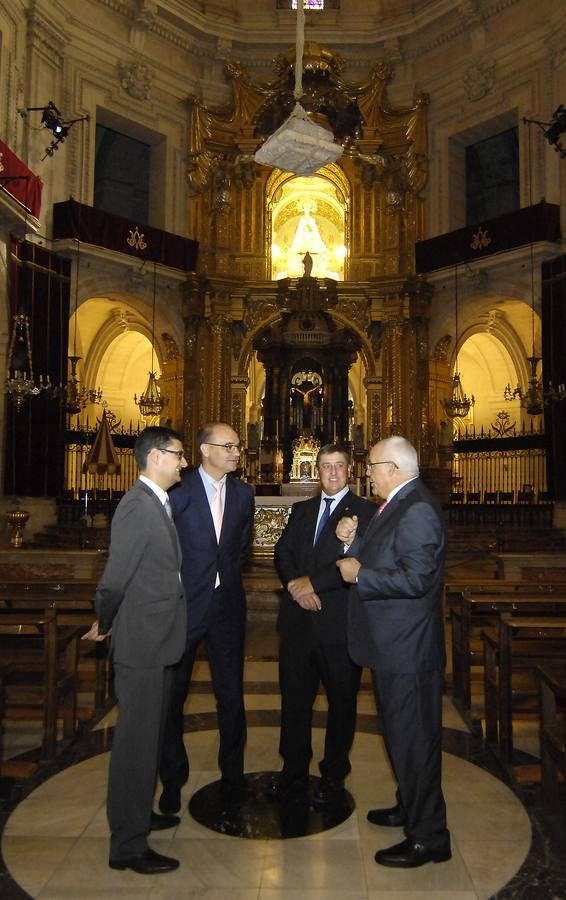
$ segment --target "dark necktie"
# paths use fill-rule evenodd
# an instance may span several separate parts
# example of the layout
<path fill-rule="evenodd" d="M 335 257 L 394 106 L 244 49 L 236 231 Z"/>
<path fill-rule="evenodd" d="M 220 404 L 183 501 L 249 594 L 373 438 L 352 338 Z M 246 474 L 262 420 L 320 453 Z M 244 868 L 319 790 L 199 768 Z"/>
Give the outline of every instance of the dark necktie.
<path fill-rule="evenodd" d="M 331 510 L 331 506 L 333 502 L 333 498 L 323 498 L 326 505 L 326 507 L 319 521 L 316 531 L 314 541 L 315 545 L 324 527 L 330 516 Z"/>

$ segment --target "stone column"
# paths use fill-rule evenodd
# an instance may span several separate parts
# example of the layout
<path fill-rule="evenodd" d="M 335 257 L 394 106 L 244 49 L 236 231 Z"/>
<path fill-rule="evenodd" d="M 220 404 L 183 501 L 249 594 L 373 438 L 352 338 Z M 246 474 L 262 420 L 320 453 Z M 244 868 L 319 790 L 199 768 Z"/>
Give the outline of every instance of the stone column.
<path fill-rule="evenodd" d="M 209 323 L 211 336 L 210 349 L 210 369 L 211 377 L 208 389 L 210 398 L 210 420 L 215 421 L 229 421 L 231 417 L 230 376 L 231 346 L 231 336 L 229 319 L 225 315 L 217 314 L 210 318 Z"/>
<path fill-rule="evenodd" d="M 231 379 L 231 387 L 232 407 L 231 416 L 227 420 L 238 434 L 242 443 L 246 445 L 247 425 L 245 414 L 246 406 L 246 396 L 249 385 L 249 378 L 238 376 Z"/>

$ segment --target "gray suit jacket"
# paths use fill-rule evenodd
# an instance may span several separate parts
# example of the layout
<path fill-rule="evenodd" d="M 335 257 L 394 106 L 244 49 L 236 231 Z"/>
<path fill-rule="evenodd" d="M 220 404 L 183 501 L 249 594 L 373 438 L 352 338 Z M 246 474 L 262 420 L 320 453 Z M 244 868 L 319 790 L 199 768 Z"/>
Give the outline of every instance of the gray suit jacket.
<path fill-rule="evenodd" d="M 186 632 L 186 605 L 179 575 L 182 557 L 177 532 L 156 494 L 145 484 L 138 480 L 119 503 L 112 521 L 109 558 L 96 592 L 95 605 L 101 634 L 112 628 L 111 649 L 114 661 L 132 667 L 142 668 L 172 665 L 179 660 L 185 648 Z"/>
<path fill-rule="evenodd" d="M 442 611 L 442 597 L 445 551 L 445 531 L 442 510 L 419 477 L 403 486 L 378 517 L 371 522 L 361 540 L 356 538 L 347 555 L 356 557 L 362 564 L 358 578 L 349 595 L 348 648 L 353 660 L 372 669 L 395 673 L 414 673 L 442 669 L 445 663 L 445 653 Z"/>

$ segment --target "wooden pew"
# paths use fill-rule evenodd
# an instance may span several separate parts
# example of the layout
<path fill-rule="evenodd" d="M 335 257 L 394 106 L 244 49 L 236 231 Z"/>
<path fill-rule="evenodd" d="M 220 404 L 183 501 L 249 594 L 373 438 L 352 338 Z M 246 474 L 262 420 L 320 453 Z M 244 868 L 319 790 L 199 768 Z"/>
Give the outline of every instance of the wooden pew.
<path fill-rule="evenodd" d="M 532 677 L 540 664 L 564 671 L 566 656 L 566 616 L 556 617 L 512 617 L 503 612 L 500 619 L 498 632 L 491 629 L 482 631 L 484 646 L 484 687 L 486 730 L 486 741 L 498 747 L 501 758 L 507 762 L 511 761 L 513 750 L 513 675 L 519 671 L 529 672 Z"/>
<path fill-rule="evenodd" d="M 52 609 L 57 612 L 59 624 L 79 627 L 83 633 L 89 629 L 95 618 L 93 603 L 97 583 L 89 582 L 60 582 L 28 581 L 23 584 L 19 583 L 3 582 L 0 586 L 0 611 L 5 610 L 15 612 L 19 610 L 38 611 Z M 110 666 L 108 658 L 108 641 L 80 646 L 81 650 L 88 653 L 94 664 L 94 684 L 93 699 L 95 712 L 103 709 L 108 701 L 110 693 Z"/>
<path fill-rule="evenodd" d="M 57 740 L 57 723 L 59 712 L 63 719 L 64 736 L 69 739 L 74 735 L 76 726 L 76 704 L 78 648 L 79 628 L 61 624 L 54 609 L 42 611 L 13 611 L 2 609 L 0 613 L 0 654 L 5 675 L 5 715 L 9 708 L 16 707 L 21 710 L 41 709 L 43 726 L 42 757 L 49 760 L 55 753 Z"/>
<path fill-rule="evenodd" d="M 475 633 L 479 634 L 482 628 L 497 624 L 500 613 L 510 613 L 546 615 L 566 614 L 566 585 L 545 585 L 545 591 L 538 591 L 532 584 L 522 585 L 512 589 L 506 587 L 504 591 L 491 593 L 470 591 L 452 595 L 451 623 L 453 695 L 454 702 L 461 712 L 468 713 L 471 708 L 471 668 L 473 664 L 481 665 L 482 657 L 481 638 L 477 646 L 474 640 Z"/>
<path fill-rule="evenodd" d="M 558 783 L 560 775 L 562 780 L 566 779 L 566 677 L 559 681 L 548 671 L 541 667 L 536 667 L 539 681 L 540 715 L 541 786 L 541 795 L 543 807 L 546 813 L 558 812 L 560 808 Z"/>

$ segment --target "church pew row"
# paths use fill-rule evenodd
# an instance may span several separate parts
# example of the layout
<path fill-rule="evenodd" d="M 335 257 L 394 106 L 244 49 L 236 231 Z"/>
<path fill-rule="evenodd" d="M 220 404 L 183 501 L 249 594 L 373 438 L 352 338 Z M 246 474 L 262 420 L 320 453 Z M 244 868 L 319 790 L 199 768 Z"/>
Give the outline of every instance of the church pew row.
<path fill-rule="evenodd" d="M 452 657 L 453 699 L 458 709 L 463 713 L 468 714 L 471 708 L 471 667 L 483 664 L 481 633 L 482 628 L 497 625 L 500 613 L 512 613 L 516 611 L 526 615 L 531 613 L 541 616 L 566 614 L 566 584 L 546 585 L 546 592 L 540 592 L 532 585 L 521 585 L 521 589 L 490 593 L 469 591 L 452 594 L 450 614 L 451 625 Z"/>
<path fill-rule="evenodd" d="M 83 634 L 90 628 L 95 617 L 93 605 L 96 584 L 92 582 L 58 582 L 48 583 L 44 581 L 26 582 L 5 582 L 0 583 L 0 611 L 45 611 L 53 608 L 57 613 L 60 625 L 77 626 Z M 83 642 L 80 646 L 79 663 L 79 689 L 81 693 L 88 694 L 92 693 L 93 700 L 91 714 L 103 710 L 109 700 L 111 673 L 108 658 L 108 641 L 94 643 Z"/>
<path fill-rule="evenodd" d="M 511 763 L 513 756 L 513 718 L 525 714 L 538 716 L 538 691 L 536 671 L 540 665 L 562 677 L 566 674 L 566 617 L 513 616 L 503 613 L 500 618 L 498 630 L 488 629 L 482 632 L 484 648 L 484 673 L 485 735 L 486 742 L 493 747 L 504 762 Z"/>
<path fill-rule="evenodd" d="M 43 759 L 51 759 L 56 753 L 58 719 L 62 717 L 64 738 L 72 738 L 76 729 L 78 644 L 80 629 L 74 625 L 65 624 L 60 621 L 56 609 L 15 611 L 2 608 L 0 612 L 0 655 L 4 686 L 4 705 L 3 716 L 15 715 L 42 719 L 42 740 L 41 753 Z"/>
<path fill-rule="evenodd" d="M 539 684 L 541 773 L 541 792 L 543 808 L 547 814 L 562 813 L 560 802 L 559 781 L 566 781 L 566 676 L 556 679 L 552 672 L 542 667 L 536 667 Z"/>

